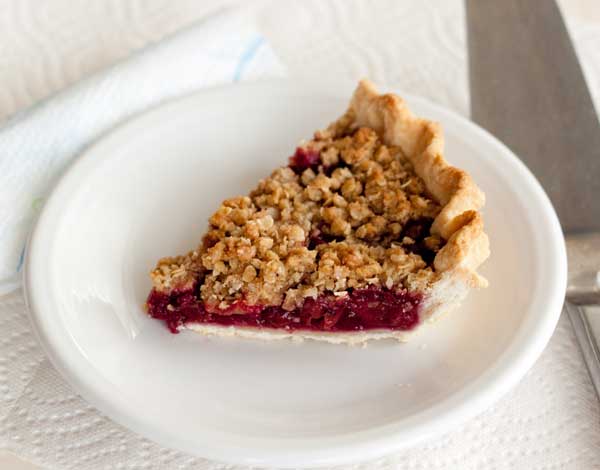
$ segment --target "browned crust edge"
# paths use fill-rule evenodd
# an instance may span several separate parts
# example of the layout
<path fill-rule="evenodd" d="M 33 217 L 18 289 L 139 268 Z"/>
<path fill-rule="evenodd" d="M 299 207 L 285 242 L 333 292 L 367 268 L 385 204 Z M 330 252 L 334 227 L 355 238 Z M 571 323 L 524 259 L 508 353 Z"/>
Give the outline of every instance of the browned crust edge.
<path fill-rule="evenodd" d="M 444 158 L 444 137 L 439 124 L 416 116 L 409 110 L 404 100 L 393 94 L 379 94 L 374 84 L 367 80 L 361 80 L 352 98 L 349 108 L 339 122 L 353 121 L 355 126 L 365 126 L 373 128 L 380 134 L 385 144 L 399 146 L 411 162 L 417 175 L 422 178 L 429 192 L 443 207 L 432 226 L 432 233 L 439 235 L 447 241 L 434 260 L 434 267 L 437 272 L 444 274 L 456 273 L 471 287 L 487 287 L 487 281 L 477 273 L 477 269 L 489 256 L 489 241 L 484 229 L 483 219 L 479 211 L 485 201 L 484 193 L 477 187 L 468 173 L 452 166 Z"/>

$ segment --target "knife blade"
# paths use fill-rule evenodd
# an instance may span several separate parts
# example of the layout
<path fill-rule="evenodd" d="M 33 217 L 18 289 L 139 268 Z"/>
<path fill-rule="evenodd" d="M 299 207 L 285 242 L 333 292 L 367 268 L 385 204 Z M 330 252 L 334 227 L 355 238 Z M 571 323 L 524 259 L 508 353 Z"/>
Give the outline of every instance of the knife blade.
<path fill-rule="evenodd" d="M 569 287 L 567 291 L 567 308 L 563 309 L 570 318 L 597 392 L 600 397 L 600 369 L 598 328 L 591 327 L 598 322 L 599 309 L 587 308 L 591 304 L 597 304 L 600 299 L 600 124 L 578 60 L 560 11 L 554 0 L 533 2 L 521 0 L 466 0 L 469 73 L 472 119 L 494 134 L 514 151 L 537 177 L 549 196 L 557 212 L 567 240 L 569 268 Z"/>

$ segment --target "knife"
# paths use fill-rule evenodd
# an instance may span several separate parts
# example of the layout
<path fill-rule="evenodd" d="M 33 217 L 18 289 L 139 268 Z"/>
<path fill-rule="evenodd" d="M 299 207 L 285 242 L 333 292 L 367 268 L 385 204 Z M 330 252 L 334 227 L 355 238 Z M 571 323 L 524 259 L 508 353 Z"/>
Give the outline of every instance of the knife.
<path fill-rule="evenodd" d="M 472 119 L 495 135 L 512 149 L 537 177 L 549 196 L 557 212 L 565 235 L 569 268 L 566 301 L 563 311 L 570 319 L 596 391 L 600 398 L 600 306 L 600 279 L 600 125 L 574 49 L 559 9 L 554 0 L 533 1 L 521 0 L 466 0 L 467 28 Z"/>

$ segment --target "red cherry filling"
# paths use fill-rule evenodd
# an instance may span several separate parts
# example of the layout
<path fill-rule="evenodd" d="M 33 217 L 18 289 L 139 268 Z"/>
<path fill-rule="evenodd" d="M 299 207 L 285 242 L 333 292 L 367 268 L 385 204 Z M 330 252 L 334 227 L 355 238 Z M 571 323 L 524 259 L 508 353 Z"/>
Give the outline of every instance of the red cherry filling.
<path fill-rule="evenodd" d="M 294 155 L 289 158 L 289 167 L 293 169 L 296 173 L 300 174 L 305 170 L 309 168 L 316 170 L 321 161 L 319 152 L 315 150 L 310 149 L 306 149 L 298 147 L 295 152 Z"/>
<path fill-rule="evenodd" d="M 271 307 L 259 308 L 239 302 L 235 304 L 235 310 L 242 313 L 231 314 L 232 307 L 219 313 L 209 313 L 195 295 L 196 289 L 177 291 L 167 294 L 153 290 L 147 299 L 148 312 L 152 317 L 163 320 L 172 333 L 177 333 L 179 327 L 188 322 L 215 324 L 227 326 L 271 328 L 291 330 L 334 331 L 345 332 L 377 329 L 410 330 L 419 323 L 419 313 L 422 301 L 422 294 L 404 290 L 396 291 L 375 287 L 351 291 L 346 297 L 338 298 L 330 294 L 321 295 L 317 299 L 307 298 L 301 306 L 292 311 L 287 311 L 279 307 Z"/>

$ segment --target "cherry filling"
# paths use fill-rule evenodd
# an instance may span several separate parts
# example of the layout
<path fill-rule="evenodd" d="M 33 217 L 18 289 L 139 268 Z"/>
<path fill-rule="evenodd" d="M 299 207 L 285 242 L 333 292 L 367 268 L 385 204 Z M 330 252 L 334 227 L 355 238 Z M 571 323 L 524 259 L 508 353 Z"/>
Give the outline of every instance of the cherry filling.
<path fill-rule="evenodd" d="M 309 168 L 316 170 L 321 161 L 320 154 L 318 151 L 310 149 L 306 149 L 298 147 L 295 152 L 294 155 L 289 158 L 289 166 L 296 173 L 300 174 L 305 170 Z"/>
<path fill-rule="evenodd" d="M 147 299 L 148 312 L 150 316 L 164 321 L 172 333 L 177 333 L 179 327 L 188 322 L 193 322 L 242 327 L 273 328 L 291 330 L 332 331 L 345 332 L 377 329 L 410 330 L 419 323 L 419 313 L 423 295 L 405 290 L 396 291 L 375 287 L 351 291 L 346 297 L 338 298 L 330 294 L 321 295 L 317 299 L 307 298 L 303 305 L 290 312 L 278 307 L 259 308 L 238 302 L 235 309 L 240 313 L 231 314 L 230 310 L 219 314 L 207 312 L 204 306 L 196 297 L 197 289 L 177 291 L 167 294 L 153 290 Z"/>

